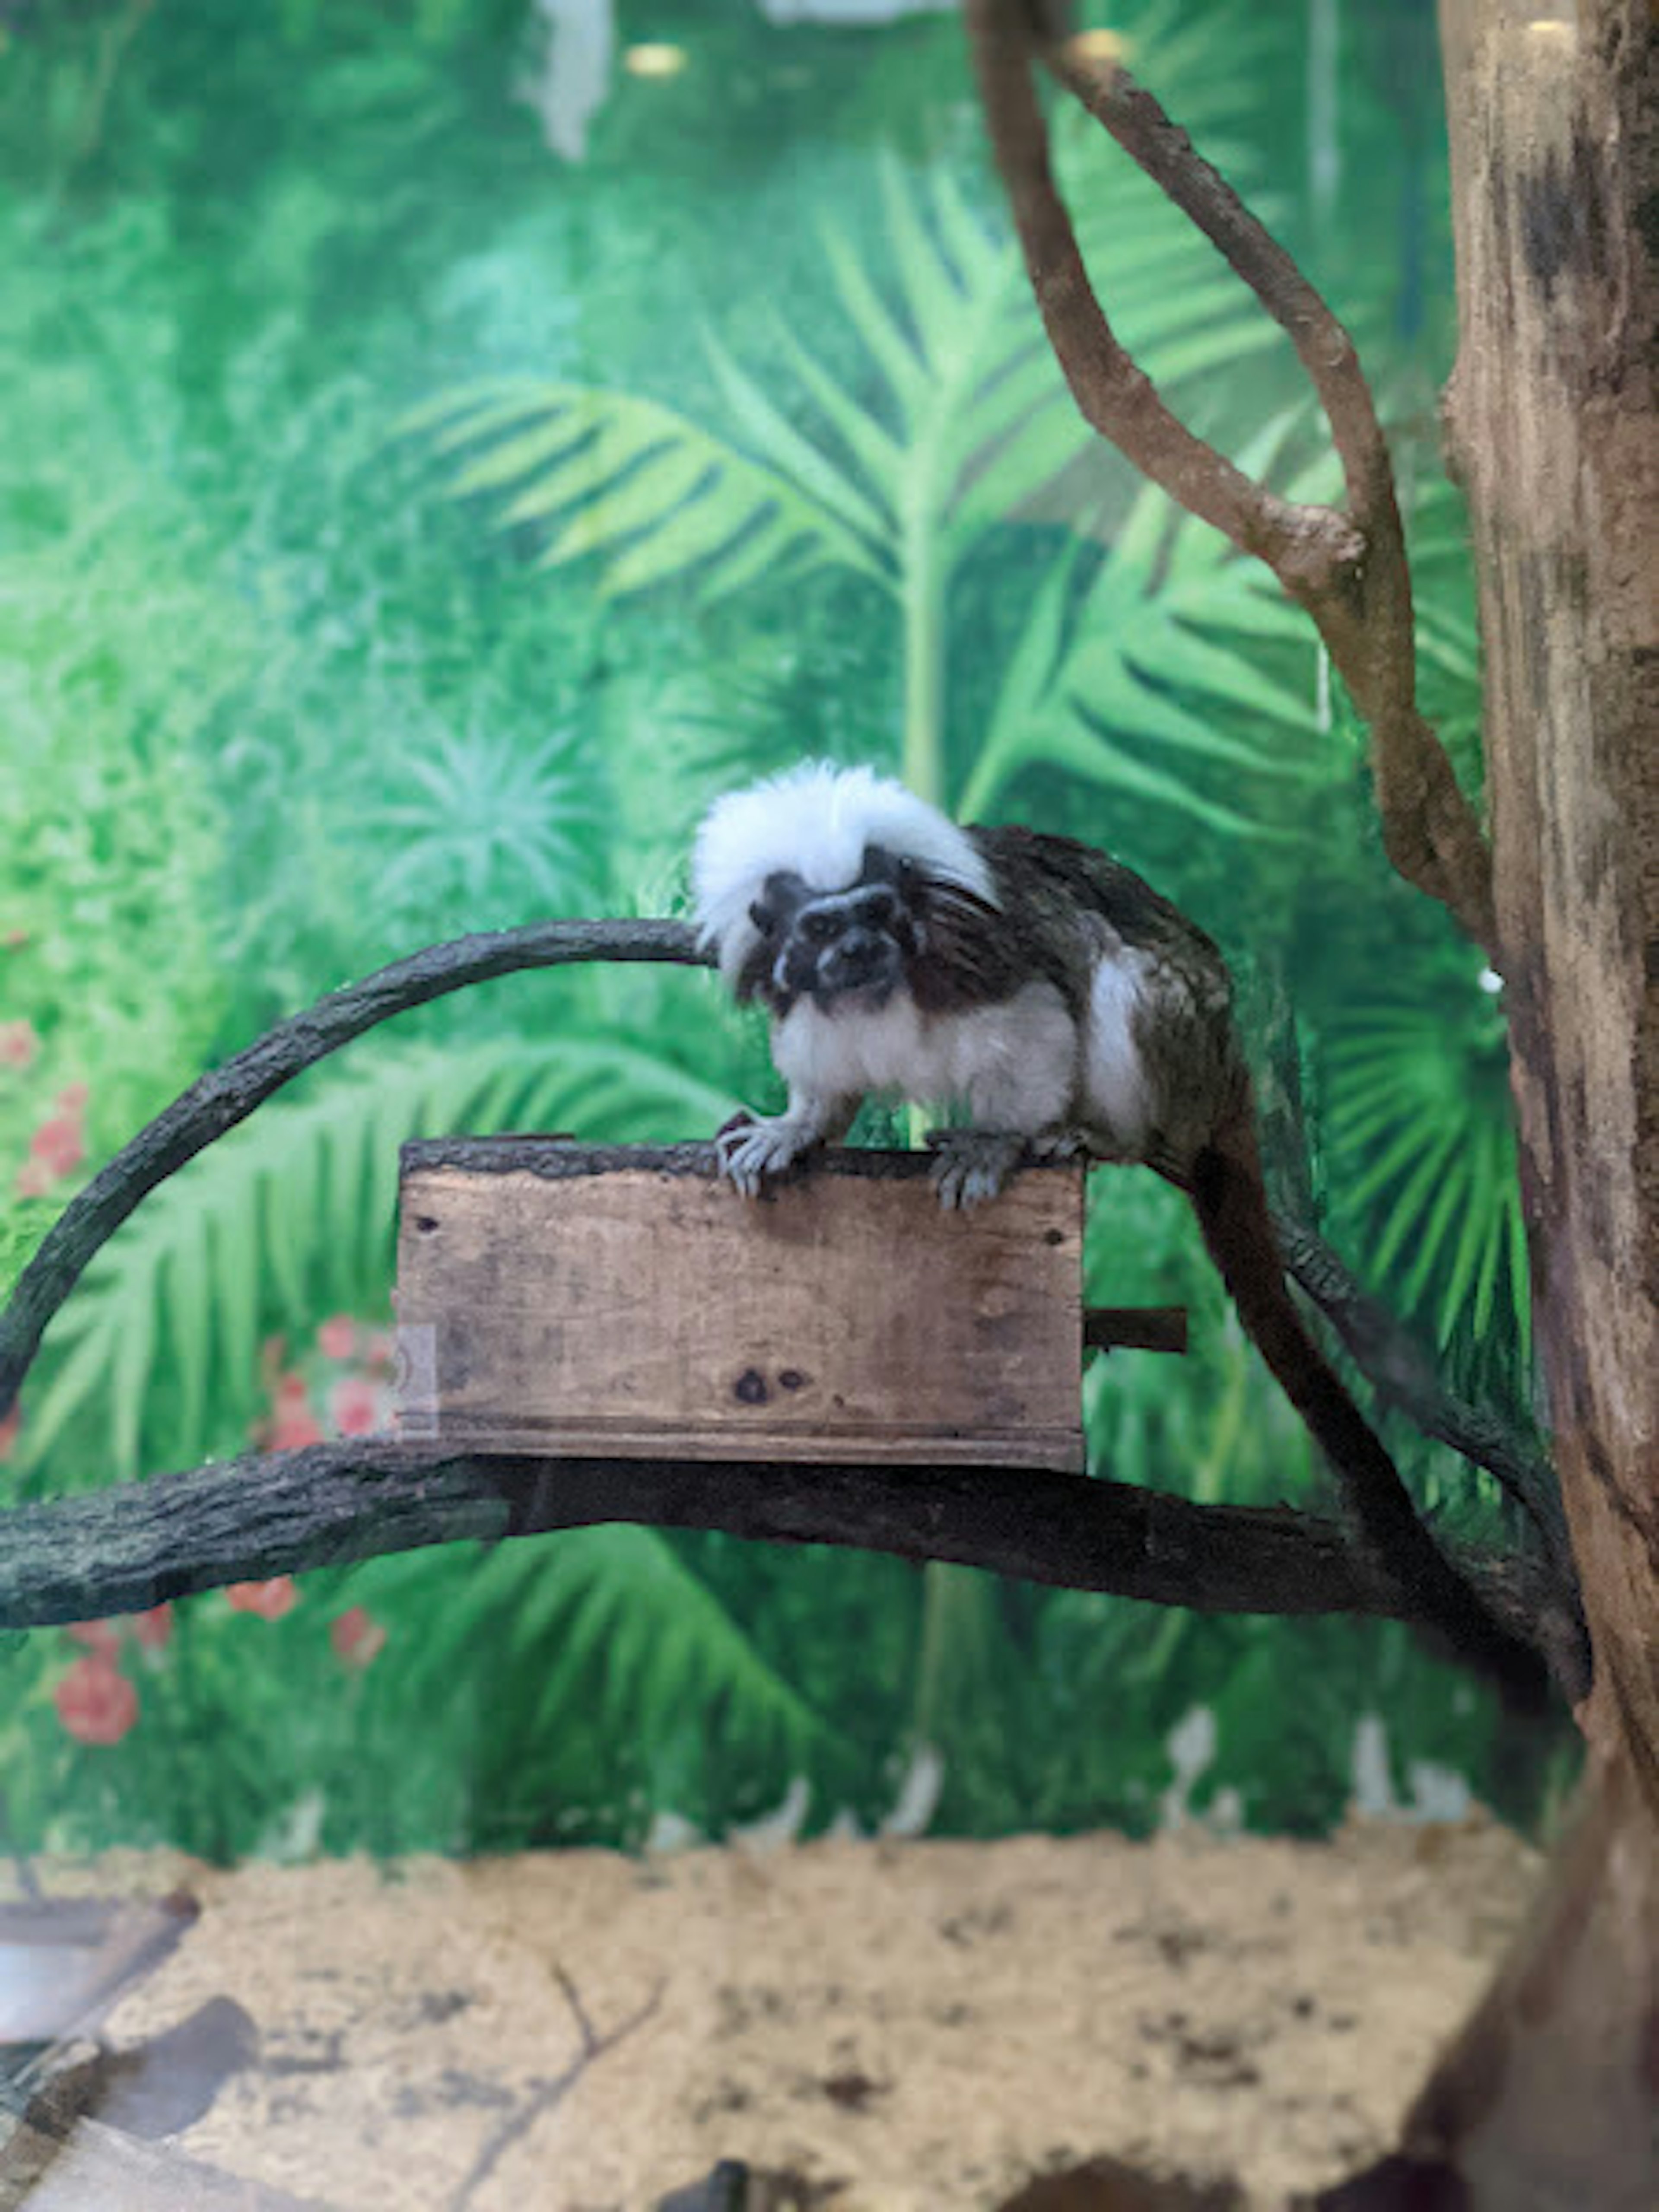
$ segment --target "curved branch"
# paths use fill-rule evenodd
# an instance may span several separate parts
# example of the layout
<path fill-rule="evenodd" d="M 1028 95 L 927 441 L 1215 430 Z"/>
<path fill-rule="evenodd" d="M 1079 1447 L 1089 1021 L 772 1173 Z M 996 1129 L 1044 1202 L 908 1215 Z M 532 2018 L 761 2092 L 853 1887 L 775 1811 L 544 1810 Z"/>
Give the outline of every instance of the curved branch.
<path fill-rule="evenodd" d="M 1084 417 L 1183 507 L 1224 532 L 1240 550 L 1260 556 L 1280 575 L 1302 579 L 1298 597 L 1357 563 L 1363 549 L 1359 535 L 1330 508 L 1286 502 L 1248 477 L 1174 416 L 1116 337 L 1092 287 L 1050 165 L 1047 130 L 1031 76 L 1032 40 L 1019 0 L 968 0 L 966 11 L 980 89 L 995 156 L 1007 191 L 1039 309 L 1061 368 Z"/>
<path fill-rule="evenodd" d="M 432 1446 L 356 1441 L 243 1457 L 98 1493 L 0 1512 L 0 1632 L 109 1617 L 223 1585 L 466 1539 L 488 1540 L 611 1522 L 722 1531 L 747 1539 L 877 1549 L 911 1560 L 950 1560 L 1037 1582 L 1219 1612 L 1360 1615 L 1420 1622 L 1415 1596 L 1331 1522 L 1285 1509 L 1208 1505 L 1136 1486 L 999 1465 L 940 1469 L 861 1465 L 493 1457 Z M 1551 1649 L 1559 1674 L 1577 1648 L 1560 1632 L 1547 1579 L 1528 1562 L 1486 1556 L 1461 1562 L 1498 1619 Z"/>
<path fill-rule="evenodd" d="M 1352 339 L 1321 295 L 1152 96 L 1129 76 L 1097 36 L 1044 40 L 1035 28 L 1028 0 L 968 0 L 967 15 L 988 126 L 1050 341 L 1084 416 L 1176 501 L 1268 564 L 1286 592 L 1307 610 L 1371 734 L 1372 759 L 1385 846 L 1396 871 L 1446 906 L 1468 935 L 1492 953 L 1496 939 L 1489 852 L 1476 811 L 1461 789 L 1443 745 L 1417 708 L 1412 580 L 1389 451 Z M 1324 406 L 1345 472 L 1349 511 L 1285 502 L 1249 478 L 1175 417 L 1114 335 L 1089 279 L 1069 216 L 1054 184 L 1031 64 L 1037 57 L 1205 234 L 1291 338 Z"/>
<path fill-rule="evenodd" d="M 24 1272 L 0 1320 L 0 1415 L 9 1408 L 49 1322 L 92 1258 L 148 1193 L 299 1073 L 364 1031 L 407 1009 L 471 984 L 507 973 L 592 960 L 709 965 L 689 926 L 665 920 L 553 921 L 478 935 L 424 949 L 294 1015 L 191 1088 L 134 1138 L 70 1204 Z M 885 1538 L 879 1533 L 895 1477 L 890 1470 L 866 1474 L 877 1494 L 863 1498 L 840 1534 L 828 1526 L 794 1530 L 770 1525 L 765 1504 L 757 1507 L 754 1527 L 736 1527 L 721 1504 L 707 1504 L 684 1522 L 649 1503 L 632 1516 L 608 1510 L 535 1523 L 550 1527 L 611 1517 L 659 1518 L 666 1525 L 726 1527 L 737 1533 L 875 1546 L 913 1556 L 940 1557 L 1081 1587 L 1111 1589 L 1151 1600 L 1249 1610 L 1302 1610 L 1320 1583 L 1278 1583 L 1265 1571 L 1254 1595 L 1243 1598 L 1197 1595 L 1181 1567 L 1172 1593 L 1164 1590 L 1153 1554 L 1181 1560 L 1182 1545 L 1168 1540 L 1185 1509 L 1181 1501 L 1109 1486 L 1120 1501 L 1110 1527 L 1120 1537 L 1127 1528 L 1146 1554 L 1132 1571 L 1119 1563 L 1113 1579 L 1094 1580 L 1054 1564 L 1045 1546 L 1029 1565 L 1020 1565 L 1017 1522 L 1020 1498 L 1033 1500 L 1029 1474 L 1016 1479 L 1013 1523 L 987 1536 L 968 1536 L 966 1551 L 934 1548 L 927 1531 Z M 1528 1595 L 1524 1605 L 1505 1607 L 1500 1592 L 1493 1606 L 1499 1617 L 1546 1621 L 1555 1672 L 1568 1685 L 1577 1680 L 1582 1638 L 1568 1577 L 1519 1565 Z M 1422 1427 L 1508 1480 L 1503 1459 L 1507 1440 L 1488 1436 L 1468 1409 L 1433 1389 L 1395 1395 Z M 40 1618 L 73 1619 L 152 1603 L 139 1594 L 166 1575 L 159 1559 L 132 1574 L 112 1594 L 103 1571 L 70 1607 Z M 471 1534 L 500 1533 L 495 1525 L 473 1527 L 467 1521 L 489 1495 L 464 1488 L 459 1523 L 445 1510 L 436 1533 L 400 1534 L 411 1503 L 403 1499 L 388 1532 L 347 1557 Z M 168 1594 L 287 1570 L 263 1564 L 258 1529 L 223 1534 L 222 1542 L 238 1551 L 239 1565 L 209 1559 L 194 1580 L 168 1587 Z M 1352 1561 L 1335 1587 L 1361 1592 L 1358 1599 L 1313 1604 L 1313 1610 L 1390 1611 L 1405 1620 L 1417 1617 L 1410 1601 L 1384 1597 L 1376 1569 Z M 1358 1364 L 1388 1393 L 1393 1337 L 1377 1333 L 1373 1312 L 1365 1327 L 1342 1330 Z M 112 1504 L 102 1498 L 26 1510 L 62 1516 L 62 1532 L 70 1538 L 89 1515 L 95 1532 Z M 208 1468 L 143 1486 L 146 1517 L 198 1480 L 215 1480 L 216 1470 Z M 507 1462 L 417 1456 L 390 1447 L 402 1467 L 501 1468 Z M 21 1532 L 21 1510 L 1 1522 L 0 1626 L 7 1620 L 7 1542 Z M 627 1463 L 560 1462 L 560 1479 L 569 1492 L 573 1468 L 583 1466 L 625 1484 L 638 1478 Z M 269 1469 L 311 1464 L 314 1453 L 234 1462 L 264 1484 Z M 1261 1565 L 1275 1516 L 1231 1522 L 1227 1543 L 1242 1529 L 1254 1530 Z M 1291 1515 L 1300 1539 L 1344 1547 L 1341 1533 Z M 341 1462 L 349 1473 L 371 1464 L 363 1453 L 343 1446 Z M 1210 1561 L 1199 1578 L 1206 1589 L 1225 1591 L 1231 1584 L 1212 1578 Z M 840 1469 L 837 1495 L 846 1503 L 854 1477 Z M 745 1490 L 756 1477 L 751 1467 L 734 1478 Z M 708 1483 L 708 1468 L 693 1470 L 694 1487 Z M 1503 1578 L 1491 1565 L 1484 1571 L 1486 1582 Z M 829 1515 L 836 1499 L 824 1496 L 821 1512 Z M 1200 1509 L 1237 1514 L 1244 1509 Z"/>
<path fill-rule="evenodd" d="M 191 1086 L 128 1143 L 70 1202 L 23 1271 L 0 1320 L 0 1419 L 9 1411 L 46 1327 L 92 1258 L 150 1191 L 306 1069 L 375 1025 L 403 1012 L 467 986 L 507 974 L 590 960 L 710 965 L 688 925 L 663 920 L 549 921 L 507 931 L 477 934 L 411 954 L 294 1015 Z"/>
<path fill-rule="evenodd" d="M 1209 240 L 1290 338 L 1320 398 L 1343 469 L 1349 516 L 1369 539 L 1374 529 L 1399 528 L 1390 457 L 1352 337 L 1313 283 L 1160 105 L 1100 43 L 1085 34 L 1048 46 L 1041 57 L 1049 70 Z"/>

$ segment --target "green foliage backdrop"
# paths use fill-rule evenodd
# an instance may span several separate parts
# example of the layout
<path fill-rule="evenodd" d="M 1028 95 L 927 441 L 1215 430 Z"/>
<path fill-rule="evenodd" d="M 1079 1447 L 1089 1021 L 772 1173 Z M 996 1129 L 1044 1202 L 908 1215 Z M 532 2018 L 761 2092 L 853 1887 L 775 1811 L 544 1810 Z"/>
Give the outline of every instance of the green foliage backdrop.
<path fill-rule="evenodd" d="M 1504 1076 L 1501 988 L 1380 855 L 1357 731 L 1301 620 L 1256 574 L 1094 445 L 1049 360 L 984 158 L 953 21 L 927 15 L 884 29 L 775 28 L 748 8 L 676 0 L 619 23 L 678 52 L 673 74 L 617 73 L 576 161 L 553 154 L 522 85 L 531 26 L 522 0 L 197 0 L 0 6 L 0 361 L 9 430 L 0 458 L 0 1156 L 8 1278 L 78 1181 L 200 1069 L 321 991 L 434 937 L 563 911 L 663 911 L 681 898 L 688 830 L 723 784 L 810 753 L 891 764 L 947 806 L 1095 836 L 1158 881 L 1225 944 L 1287 1048 L 1329 1231 L 1467 1378 L 1527 1402 L 1525 1275 Z M 1362 1717 L 1385 1723 L 1401 1797 L 1442 1769 L 1522 1816 L 1549 1784 L 1551 1754 L 1391 1628 L 1200 1619 L 892 1563 L 623 1528 L 338 1569 L 3 1649 L 0 1771 L 18 1841 L 174 1840 L 209 1853 L 643 1839 L 673 1820 L 717 1835 L 787 1801 L 809 1826 L 925 1818 L 958 1833 L 1159 1819 L 1194 1708 L 1212 1716 L 1213 1750 L 1182 1802 L 1261 1826 L 1316 1831 L 1342 1814 Z M 511 980 L 410 1016 L 299 1085 L 146 1203 L 62 1316 L 0 1452 L 8 1501 L 384 1419 L 397 1144 L 413 1133 L 552 1125 L 613 1140 L 697 1134 L 773 1086 L 762 1036 L 696 975 L 629 970 Z M 1366 343 L 1403 460 L 1420 566 L 1425 690 L 1466 770 L 1477 773 L 1478 672 L 1460 515 L 1433 471 L 1431 390 L 1448 356 L 1448 289 L 1431 9 L 1346 10 L 1336 86 L 1310 92 L 1299 0 L 1137 1 L 1115 15 L 1141 72 L 1309 261 Z M 1085 1380 L 1091 1450 L 1114 1474 L 1212 1498 L 1322 1499 L 1325 1479 L 1224 1304 L 1172 1194 L 1123 1173 L 1099 1178 L 1089 1254 L 1095 1296 L 1189 1304 L 1196 1349 L 1182 1365 L 1121 1354 Z M 1286 348 L 1216 260 L 1097 135 L 1066 125 L 1064 174 L 1123 336 L 1196 423 L 1290 491 L 1322 488 L 1322 447 Z M 1409 1472 L 1436 1509 L 1504 1534 L 1497 1498 L 1404 1435 Z"/>

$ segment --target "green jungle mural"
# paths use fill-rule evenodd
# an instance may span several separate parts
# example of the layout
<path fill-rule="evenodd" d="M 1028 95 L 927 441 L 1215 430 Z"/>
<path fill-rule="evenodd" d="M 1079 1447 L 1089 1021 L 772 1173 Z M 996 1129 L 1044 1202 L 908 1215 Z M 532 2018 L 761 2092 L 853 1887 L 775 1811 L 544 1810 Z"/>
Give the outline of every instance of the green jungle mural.
<path fill-rule="evenodd" d="M 1295 1103 L 1306 1143 L 1278 1148 L 1333 1240 L 1464 1380 L 1524 1409 L 1531 1394 L 1525 1283 L 1498 980 L 1383 859 L 1357 726 L 1304 620 L 1259 573 L 1105 453 L 1070 405 L 1030 299 L 948 13 L 840 24 L 739 0 L 618 0 L 610 51 L 558 47 L 584 12 L 502 0 L 0 0 L 0 1277 L 9 1283 L 67 1199 L 148 1115 L 283 1013 L 420 944 L 548 915 L 683 912 L 689 832 L 722 787 L 808 754 L 878 763 L 963 817 L 1024 820 L 1103 842 L 1182 902 L 1237 963 L 1271 1096 Z M 1362 1790 L 1535 1816 L 1569 1757 L 1390 1626 L 1204 1618 L 892 1560 L 623 1527 L 332 1568 L 0 1646 L 0 1770 L 6 1838 L 25 1847 L 171 1841 L 203 1854 L 495 1848 L 726 1832 L 788 1802 L 809 1832 L 844 1819 L 966 1834 L 1155 1823 L 1170 1794 L 1223 1821 L 1316 1832 Z M 762 1033 L 696 972 L 598 968 L 501 981 L 408 1015 L 302 1080 L 143 1205 L 59 1316 L 0 1449 L 6 1503 L 383 1425 L 389 1408 L 391 1236 L 398 1143 L 410 1134 L 550 1127 L 617 1141 L 696 1136 L 776 1093 Z M 1128 0 L 1111 15 L 1140 74 L 1288 239 L 1363 342 L 1410 496 L 1426 708 L 1472 771 L 1480 681 L 1461 513 L 1437 467 L 1434 398 L 1452 337 L 1432 8 L 1344 9 L 1338 61 L 1309 74 L 1304 0 Z M 1191 1308 L 1191 1355 L 1099 1359 L 1085 1382 L 1091 1449 L 1101 1469 L 1206 1498 L 1316 1500 L 1326 1477 L 1228 1309 L 1180 1200 L 1139 1171 L 1095 1178 L 1090 1295 Z M 1290 493 L 1328 489 L 1322 436 L 1288 346 L 1206 246 L 1100 134 L 1066 118 L 1066 183 L 1125 340 L 1188 417 Z M 1409 1478 L 1443 1513 L 1514 1534 L 1494 1485 L 1391 1425 Z"/>

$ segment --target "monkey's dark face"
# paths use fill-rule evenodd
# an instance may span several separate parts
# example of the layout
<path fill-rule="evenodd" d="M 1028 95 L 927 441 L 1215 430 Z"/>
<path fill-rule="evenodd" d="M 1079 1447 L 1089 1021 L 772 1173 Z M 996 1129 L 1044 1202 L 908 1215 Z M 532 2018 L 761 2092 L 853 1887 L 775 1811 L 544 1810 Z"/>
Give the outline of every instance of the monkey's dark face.
<path fill-rule="evenodd" d="M 903 984 L 921 943 L 915 908 L 918 887 L 911 865 L 873 847 L 866 849 L 860 875 L 854 884 L 832 891 L 816 889 L 790 872 L 769 875 L 749 913 L 759 939 L 739 981 L 740 995 L 761 994 L 781 1014 L 804 997 L 825 1013 L 878 1011 Z"/>

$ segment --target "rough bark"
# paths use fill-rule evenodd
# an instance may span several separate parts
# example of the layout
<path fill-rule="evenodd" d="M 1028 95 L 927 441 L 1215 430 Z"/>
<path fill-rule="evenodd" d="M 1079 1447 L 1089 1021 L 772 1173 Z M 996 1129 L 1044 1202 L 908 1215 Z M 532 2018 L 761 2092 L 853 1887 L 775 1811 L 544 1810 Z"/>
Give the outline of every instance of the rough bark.
<path fill-rule="evenodd" d="M 1032 1581 L 1214 1611 L 1422 1619 L 1415 1595 L 1330 1520 L 1287 1509 L 1210 1505 L 1129 1485 L 1001 1465 L 935 1468 L 783 1462 L 490 1456 L 449 1446 L 356 1440 L 238 1459 L 0 1514 L 0 1633 L 121 1614 L 214 1588 L 458 1540 L 489 1540 L 611 1522 L 720 1530 L 745 1539 L 852 1547 L 994 1570 Z M 1459 1560 L 1495 1615 L 1518 1633 L 1537 1632 L 1556 1600 L 1537 1564 L 1482 1553 Z"/>
<path fill-rule="evenodd" d="M 1332 2204 L 1448 2203 L 1481 2212 L 1647 2212 L 1659 2197 L 1659 572 L 1653 542 L 1659 475 L 1659 49 L 1648 0 L 1595 0 L 1552 8 L 1502 0 L 1441 0 L 1452 144 L 1462 337 L 1446 411 L 1451 459 L 1470 496 L 1487 663 L 1486 745 L 1500 965 L 1507 987 L 1538 1322 L 1559 1468 L 1594 1650 L 1595 1686 L 1578 1711 L 1589 1752 L 1583 1804 L 1527 1937 L 1426 2088 L 1407 2126 L 1406 2163 Z"/>

